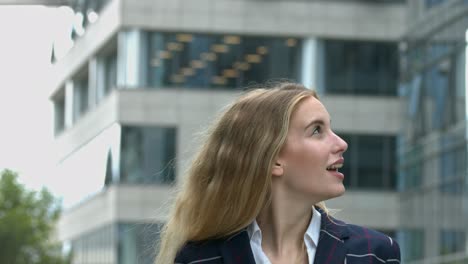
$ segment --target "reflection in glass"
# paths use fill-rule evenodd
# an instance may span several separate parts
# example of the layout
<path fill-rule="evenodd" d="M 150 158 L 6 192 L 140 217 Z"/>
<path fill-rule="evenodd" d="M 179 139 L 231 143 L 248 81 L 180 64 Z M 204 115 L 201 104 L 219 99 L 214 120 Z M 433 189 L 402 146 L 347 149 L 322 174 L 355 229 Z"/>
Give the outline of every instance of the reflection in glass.
<path fill-rule="evenodd" d="M 468 20 L 466 16 L 452 17 L 448 20 L 424 36 L 408 35 L 407 48 L 402 54 L 406 61 L 400 75 L 402 83 L 413 84 L 408 86 L 412 91 L 407 92 L 408 114 L 404 126 L 403 143 L 399 145 L 399 186 L 401 186 L 401 215 L 400 222 L 405 231 L 406 244 L 400 244 L 405 253 L 402 259 L 406 262 L 415 260 L 419 263 L 438 261 L 442 263 L 466 263 L 461 258 L 466 256 L 466 223 L 468 218 L 467 179 L 466 100 L 466 41 L 465 36 Z M 466 8 L 462 5 L 465 1 L 450 1 L 451 8 L 456 9 Z M 431 7 L 448 1 L 426 0 L 426 6 Z M 425 236 L 411 229 L 417 226 Z"/>
<path fill-rule="evenodd" d="M 149 65 L 149 82 L 151 87 L 179 87 L 202 88 L 229 88 L 244 87 L 253 82 L 260 83 L 275 78 L 285 78 L 293 80 L 298 80 L 299 69 L 301 56 L 300 52 L 301 40 L 294 38 L 264 37 L 258 37 L 231 35 L 190 34 L 182 33 L 170 33 L 152 32 L 149 38 L 149 52 L 150 56 Z"/>

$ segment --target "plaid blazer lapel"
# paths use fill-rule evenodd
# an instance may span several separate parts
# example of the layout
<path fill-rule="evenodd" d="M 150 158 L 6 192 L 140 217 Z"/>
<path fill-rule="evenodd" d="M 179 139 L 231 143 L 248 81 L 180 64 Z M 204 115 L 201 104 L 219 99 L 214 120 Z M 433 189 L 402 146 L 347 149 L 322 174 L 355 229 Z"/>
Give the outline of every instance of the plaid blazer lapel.
<path fill-rule="evenodd" d="M 250 244 L 250 240 L 246 228 L 238 233 L 235 234 L 229 238 L 222 244 L 221 249 L 223 260 L 225 264 L 255 264 L 255 262 Z"/>
<path fill-rule="evenodd" d="M 346 224 L 327 215 L 322 209 L 316 208 L 321 214 L 321 228 L 315 257 L 314 264 L 334 264 L 343 263 L 345 259 L 346 255 L 345 239 L 349 237 L 348 229 Z"/>

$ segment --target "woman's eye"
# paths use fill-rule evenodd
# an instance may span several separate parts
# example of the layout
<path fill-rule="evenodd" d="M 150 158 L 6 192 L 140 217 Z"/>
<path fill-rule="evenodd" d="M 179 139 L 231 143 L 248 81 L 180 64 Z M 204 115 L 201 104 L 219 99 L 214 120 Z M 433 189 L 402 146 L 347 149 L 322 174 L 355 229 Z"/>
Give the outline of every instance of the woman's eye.
<path fill-rule="evenodd" d="M 316 134 L 320 134 L 322 130 L 320 126 L 316 126 L 313 130 L 313 133 L 311 134 L 315 135 Z"/>

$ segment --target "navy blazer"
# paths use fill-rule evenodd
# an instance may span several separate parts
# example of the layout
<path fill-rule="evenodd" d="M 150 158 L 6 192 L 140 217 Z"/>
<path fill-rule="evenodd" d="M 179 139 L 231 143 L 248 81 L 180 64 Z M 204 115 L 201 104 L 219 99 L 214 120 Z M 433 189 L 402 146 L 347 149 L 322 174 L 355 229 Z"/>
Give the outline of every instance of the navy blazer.
<path fill-rule="evenodd" d="M 359 226 L 344 223 L 329 216 L 320 210 L 322 215 L 320 235 L 315 257 L 314 264 L 338 264 L 336 263 L 354 264 L 371 263 L 369 264 L 389 263 L 393 264 L 400 263 L 400 252 L 399 245 L 391 238 L 379 232 Z M 227 238 L 209 240 L 201 242 L 189 242 L 179 251 L 175 259 L 175 264 L 255 264 L 247 229 L 244 229 L 239 232 Z"/>

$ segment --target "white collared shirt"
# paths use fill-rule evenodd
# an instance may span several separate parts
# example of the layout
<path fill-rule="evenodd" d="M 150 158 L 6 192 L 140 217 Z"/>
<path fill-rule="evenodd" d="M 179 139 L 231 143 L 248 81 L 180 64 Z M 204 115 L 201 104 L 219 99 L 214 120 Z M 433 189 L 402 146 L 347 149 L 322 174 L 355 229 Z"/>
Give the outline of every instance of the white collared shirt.
<path fill-rule="evenodd" d="M 304 241 L 306 246 L 308 257 L 308 263 L 313 264 L 314 260 L 320 232 L 321 220 L 321 214 L 313 207 L 313 216 L 306 231 L 304 235 Z M 262 241 L 262 234 L 260 228 L 255 220 L 247 229 L 250 239 L 250 243 L 256 264 L 272 264 L 268 258 L 264 252 L 261 245 Z"/>

